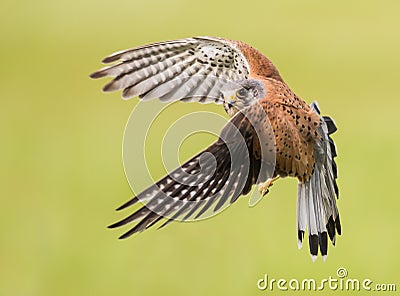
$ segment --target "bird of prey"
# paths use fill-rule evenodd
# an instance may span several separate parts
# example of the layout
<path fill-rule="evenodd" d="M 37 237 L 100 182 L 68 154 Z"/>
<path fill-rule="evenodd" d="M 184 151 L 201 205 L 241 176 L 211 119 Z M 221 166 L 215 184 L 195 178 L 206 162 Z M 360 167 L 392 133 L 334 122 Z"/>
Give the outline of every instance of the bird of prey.
<path fill-rule="evenodd" d="M 339 195 L 337 183 L 337 168 L 335 163 L 336 147 L 330 135 L 336 131 L 335 123 L 330 117 L 322 116 L 316 102 L 309 105 L 299 97 L 289 88 L 272 62 L 257 50 L 244 42 L 211 37 L 194 37 L 183 39 L 156 43 L 117 52 L 105 58 L 102 62 L 111 64 L 91 74 L 91 78 L 112 77 L 110 82 L 102 89 L 107 92 L 123 90 L 122 96 L 125 100 L 137 96 L 144 101 L 155 98 L 163 102 L 181 101 L 222 104 L 230 118 L 217 141 L 117 209 L 121 210 L 140 202 L 146 203 L 125 218 L 109 227 L 113 228 L 136 222 L 133 227 L 120 238 L 125 238 L 144 230 L 166 217 L 167 221 L 162 226 L 176 220 L 199 219 L 207 210 L 216 211 L 225 205 L 235 202 L 240 196 L 249 193 L 253 185 L 257 185 L 262 196 L 269 192 L 269 188 L 278 178 L 293 177 L 298 178 L 297 209 L 297 238 L 300 249 L 307 229 L 310 252 L 314 262 L 319 252 L 326 260 L 329 238 L 335 246 L 336 234 L 341 234 L 341 227 L 336 200 Z"/>

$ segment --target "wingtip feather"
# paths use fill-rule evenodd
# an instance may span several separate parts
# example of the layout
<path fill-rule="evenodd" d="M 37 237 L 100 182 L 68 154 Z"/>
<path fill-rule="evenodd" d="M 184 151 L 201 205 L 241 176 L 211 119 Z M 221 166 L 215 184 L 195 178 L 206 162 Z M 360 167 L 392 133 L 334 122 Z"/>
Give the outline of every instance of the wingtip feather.
<path fill-rule="evenodd" d="M 107 75 L 101 70 L 97 70 L 99 71 L 96 71 L 90 74 L 89 77 L 93 79 L 96 79 L 101 78 Z"/>
<path fill-rule="evenodd" d="M 116 52 L 118 53 L 115 53 L 109 56 L 105 57 L 102 61 L 102 63 L 106 64 L 109 63 L 114 62 L 120 59 L 122 53 L 120 52 Z"/>
<path fill-rule="evenodd" d="M 132 205 L 136 204 L 139 200 L 135 195 L 133 198 L 123 204 L 117 208 L 116 207 L 116 211 L 119 211 L 131 206 Z"/>

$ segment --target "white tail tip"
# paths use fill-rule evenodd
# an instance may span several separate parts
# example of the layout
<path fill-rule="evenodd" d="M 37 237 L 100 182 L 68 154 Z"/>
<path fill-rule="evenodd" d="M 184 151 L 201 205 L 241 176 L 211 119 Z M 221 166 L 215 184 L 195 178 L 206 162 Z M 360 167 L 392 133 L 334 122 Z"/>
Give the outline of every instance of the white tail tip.
<path fill-rule="evenodd" d="M 298 240 L 298 249 L 301 249 L 302 247 L 302 241 Z"/>
<path fill-rule="evenodd" d="M 315 262 L 317 260 L 317 256 L 315 255 L 311 255 L 312 262 Z"/>

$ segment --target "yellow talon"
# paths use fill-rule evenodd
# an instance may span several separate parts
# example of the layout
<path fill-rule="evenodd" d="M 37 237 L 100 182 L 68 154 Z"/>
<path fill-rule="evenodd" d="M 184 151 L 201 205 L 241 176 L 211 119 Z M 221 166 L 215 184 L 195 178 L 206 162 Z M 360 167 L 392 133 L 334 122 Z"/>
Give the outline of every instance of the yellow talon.
<path fill-rule="evenodd" d="M 269 186 L 270 188 L 273 184 L 273 182 L 274 182 L 280 178 L 280 176 L 279 175 L 274 178 L 271 178 L 269 179 L 265 182 L 258 185 L 258 190 L 262 196 L 263 196 L 269 192 Z"/>

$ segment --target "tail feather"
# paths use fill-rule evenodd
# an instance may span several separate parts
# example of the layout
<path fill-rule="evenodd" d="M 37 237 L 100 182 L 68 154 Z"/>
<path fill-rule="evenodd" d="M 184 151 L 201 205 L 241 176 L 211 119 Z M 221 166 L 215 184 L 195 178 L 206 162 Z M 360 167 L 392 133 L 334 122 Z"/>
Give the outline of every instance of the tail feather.
<path fill-rule="evenodd" d="M 337 130 L 335 123 L 330 117 L 323 116 L 321 125 L 319 129 L 322 140 L 316 143 L 314 149 L 315 161 L 314 171 L 311 177 L 307 182 L 299 183 L 298 188 L 297 218 L 298 230 L 298 243 L 300 248 L 306 229 L 308 227 L 310 251 L 313 261 L 315 260 L 319 250 L 325 260 L 328 248 L 328 235 L 334 246 L 336 242 L 336 233 L 341 235 L 341 227 L 338 210 L 336 203 L 336 199 L 340 195 L 336 181 L 337 177 L 337 167 L 334 159 L 337 155 L 336 151 L 336 147 L 330 135 Z M 311 106 L 314 111 L 320 114 L 318 104 L 314 103 Z"/>
<path fill-rule="evenodd" d="M 328 131 L 328 135 L 330 135 L 337 131 L 337 128 L 332 118 L 331 118 L 327 116 L 322 116 L 323 121 L 324 121 L 327 126 Z M 320 114 L 320 112 L 316 112 L 319 114 Z"/>

